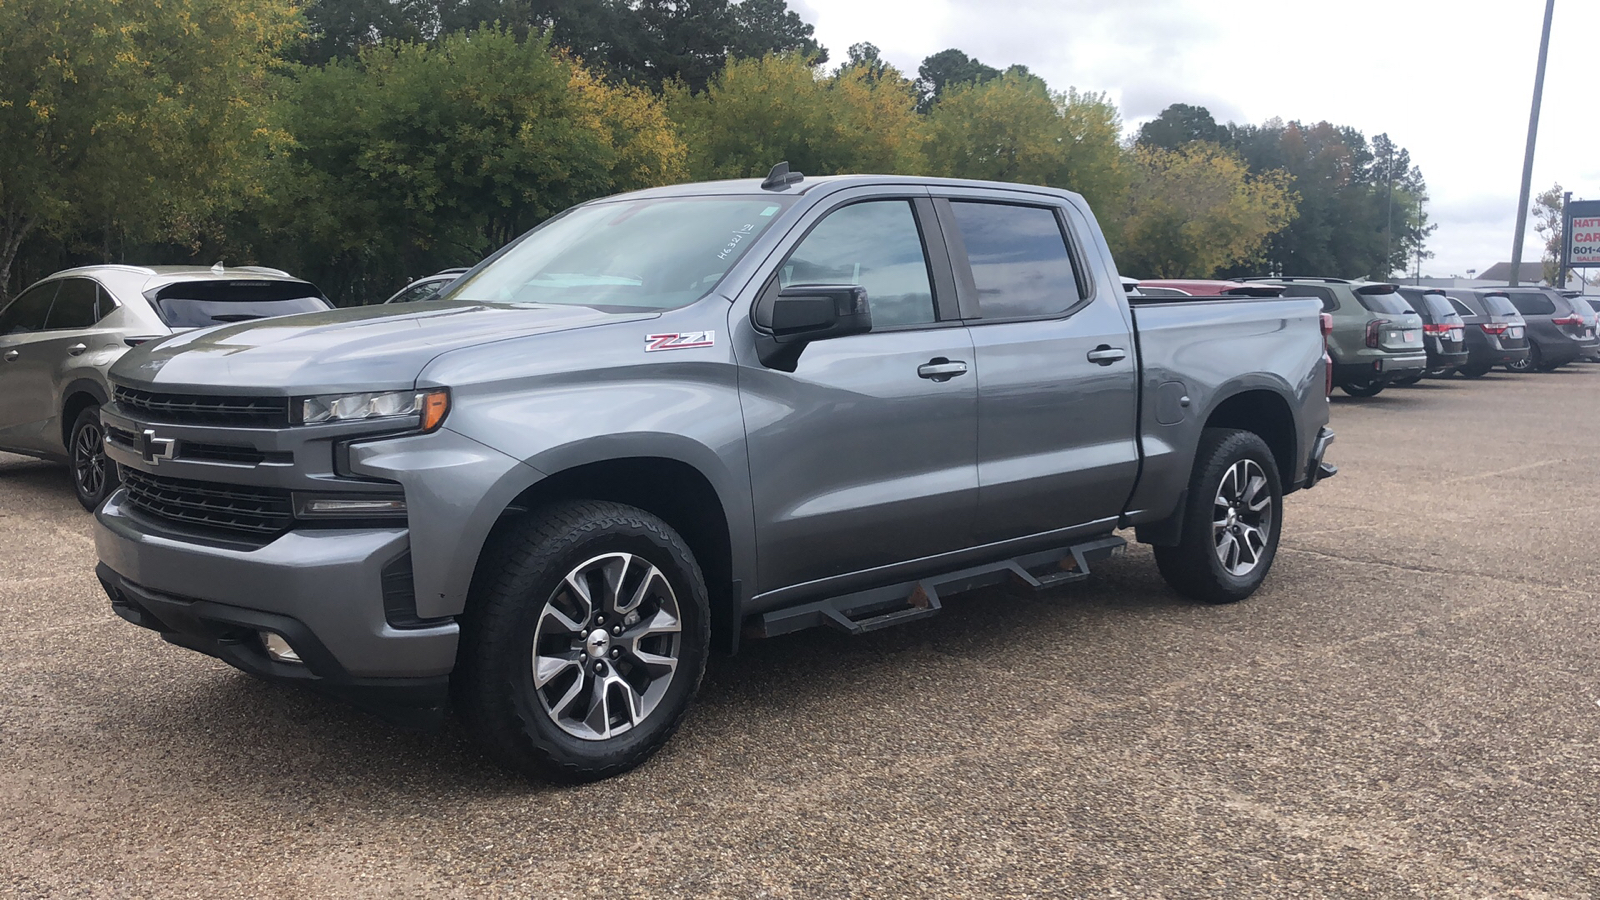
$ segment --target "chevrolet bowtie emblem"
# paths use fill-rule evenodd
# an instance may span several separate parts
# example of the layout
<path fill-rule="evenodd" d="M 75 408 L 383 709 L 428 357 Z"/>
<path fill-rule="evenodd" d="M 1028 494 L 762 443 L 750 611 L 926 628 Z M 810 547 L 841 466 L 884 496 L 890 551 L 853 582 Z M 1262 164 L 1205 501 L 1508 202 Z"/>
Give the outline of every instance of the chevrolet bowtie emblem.
<path fill-rule="evenodd" d="M 157 464 L 161 459 L 172 459 L 175 453 L 176 441 L 170 438 L 159 438 L 153 430 L 147 428 L 142 432 L 141 447 L 141 454 L 146 463 Z"/>

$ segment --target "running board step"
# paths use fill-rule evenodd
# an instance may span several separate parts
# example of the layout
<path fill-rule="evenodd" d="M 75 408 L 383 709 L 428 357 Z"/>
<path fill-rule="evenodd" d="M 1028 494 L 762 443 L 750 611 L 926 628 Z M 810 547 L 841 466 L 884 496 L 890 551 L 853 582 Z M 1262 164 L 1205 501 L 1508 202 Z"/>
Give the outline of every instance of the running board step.
<path fill-rule="evenodd" d="M 1044 551 L 911 582 L 886 586 L 762 614 L 750 632 L 752 637 L 772 637 L 823 625 L 856 635 L 933 616 L 942 609 L 941 595 L 955 594 L 1013 579 L 1037 591 L 1088 578 L 1091 563 L 1114 556 L 1125 548 L 1126 540 L 1115 535 L 1068 547 Z"/>

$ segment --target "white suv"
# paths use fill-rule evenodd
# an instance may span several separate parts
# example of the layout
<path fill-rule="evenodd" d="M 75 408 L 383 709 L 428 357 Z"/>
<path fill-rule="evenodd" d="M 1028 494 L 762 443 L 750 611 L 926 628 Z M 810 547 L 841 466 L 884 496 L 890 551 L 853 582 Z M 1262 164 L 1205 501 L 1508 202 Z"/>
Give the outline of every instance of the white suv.
<path fill-rule="evenodd" d="M 116 470 L 106 463 L 98 409 L 111 397 L 105 372 L 130 346 L 191 328 L 332 308 L 323 294 L 313 285 L 278 270 L 255 267 L 216 267 L 101 265 L 64 270 L 37 282 L 0 308 L 0 449 L 70 463 L 78 501 L 91 511 L 117 486 Z"/>

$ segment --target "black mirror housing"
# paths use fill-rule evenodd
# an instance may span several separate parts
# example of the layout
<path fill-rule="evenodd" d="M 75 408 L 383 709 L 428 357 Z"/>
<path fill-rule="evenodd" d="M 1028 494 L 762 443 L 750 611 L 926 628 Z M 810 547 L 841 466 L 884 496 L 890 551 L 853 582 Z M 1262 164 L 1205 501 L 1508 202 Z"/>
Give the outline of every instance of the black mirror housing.
<path fill-rule="evenodd" d="M 872 329 L 866 290 L 858 285 L 794 285 L 762 297 L 753 311 L 758 357 L 766 367 L 793 372 L 804 347 L 813 341 L 865 333 Z"/>

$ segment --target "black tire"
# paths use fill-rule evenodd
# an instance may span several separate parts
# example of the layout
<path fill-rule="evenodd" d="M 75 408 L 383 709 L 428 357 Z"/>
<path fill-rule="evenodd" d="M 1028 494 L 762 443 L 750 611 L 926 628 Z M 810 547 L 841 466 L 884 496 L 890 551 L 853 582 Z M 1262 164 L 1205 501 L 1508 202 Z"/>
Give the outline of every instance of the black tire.
<path fill-rule="evenodd" d="M 1542 353 L 1537 345 L 1530 342 L 1529 355 L 1526 359 L 1506 364 L 1506 370 L 1513 373 L 1525 373 L 1537 370 L 1543 370 L 1543 362 Z"/>
<path fill-rule="evenodd" d="M 644 762 L 673 735 L 701 682 L 710 646 L 709 602 L 701 571 L 690 548 L 673 529 L 648 512 L 613 502 L 570 501 L 532 511 L 491 537 L 478 564 L 463 622 L 457 669 L 452 681 L 458 712 L 483 750 L 502 765 L 535 779 L 571 782 L 590 781 L 622 773 Z M 649 678 L 649 672 L 630 655 L 618 657 L 631 629 L 623 631 L 612 650 L 605 650 L 614 621 L 588 632 L 603 611 L 590 604 L 590 617 L 581 623 L 568 605 L 580 595 L 564 586 L 570 573 L 586 583 L 591 591 L 604 592 L 605 579 L 588 581 L 585 567 L 611 556 L 642 560 L 659 571 L 668 586 L 681 630 L 675 633 L 676 666 L 651 707 L 615 735 L 610 691 L 631 689 L 619 682 L 596 693 L 594 667 L 612 666 L 605 678 Z M 606 733 L 585 738 L 567 729 L 587 729 L 583 721 L 563 716 L 551 699 L 556 692 L 593 712 L 597 695 L 606 701 L 599 711 Z M 536 689 L 533 660 L 565 656 L 578 662 Z M 580 626 L 577 631 L 556 624 L 556 642 L 539 630 L 558 620 L 547 615 L 547 607 L 568 609 L 568 620 Z M 617 580 L 626 583 L 643 572 L 629 560 Z M 668 603 L 663 598 L 649 615 L 654 622 Z M 574 646 L 566 638 L 586 634 L 590 638 Z M 620 713 L 631 719 L 632 702 Z M 632 594 L 632 589 L 618 588 L 614 595 Z M 602 654 L 594 655 L 598 638 Z"/>
<path fill-rule="evenodd" d="M 120 483 L 119 474 L 114 463 L 106 457 L 104 450 L 104 433 L 101 426 L 98 406 L 90 406 L 80 411 L 74 420 L 68 439 L 69 465 L 77 500 L 86 510 L 93 512 Z"/>
<path fill-rule="evenodd" d="M 1366 398 L 1376 396 L 1388 385 L 1387 381 L 1380 379 L 1369 379 L 1371 380 L 1351 381 L 1340 385 L 1341 390 L 1351 397 Z"/>
<path fill-rule="evenodd" d="M 1426 375 L 1430 378 L 1448 379 L 1457 371 L 1456 367 L 1440 367 L 1427 370 Z"/>
<path fill-rule="evenodd" d="M 1459 373 L 1467 378 L 1475 379 L 1483 376 L 1491 370 L 1492 366 L 1482 365 L 1468 365 L 1458 369 Z"/>
<path fill-rule="evenodd" d="M 1208 428 L 1203 431 L 1189 485 L 1178 545 L 1153 547 L 1159 571 L 1170 586 L 1191 599 L 1210 604 L 1234 603 L 1251 595 L 1266 576 L 1274 560 L 1282 525 L 1283 491 L 1274 459 L 1263 439 L 1250 432 L 1231 429 Z M 1217 501 L 1226 477 L 1243 463 L 1251 463 L 1265 478 L 1271 516 L 1260 535 L 1265 539 L 1248 571 L 1238 575 L 1224 565 L 1214 519 L 1218 509 L 1227 509 Z M 1228 520 L 1245 523 L 1245 516 L 1236 514 Z"/>
<path fill-rule="evenodd" d="M 1400 377 L 1389 382 L 1389 386 L 1410 386 L 1419 383 L 1426 373 L 1420 370 L 1414 374 Z"/>

